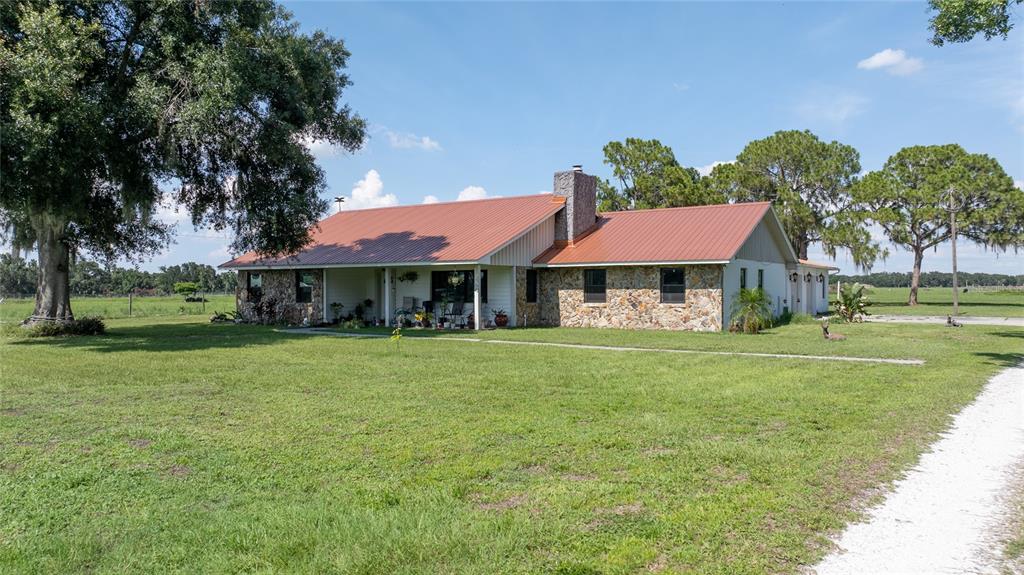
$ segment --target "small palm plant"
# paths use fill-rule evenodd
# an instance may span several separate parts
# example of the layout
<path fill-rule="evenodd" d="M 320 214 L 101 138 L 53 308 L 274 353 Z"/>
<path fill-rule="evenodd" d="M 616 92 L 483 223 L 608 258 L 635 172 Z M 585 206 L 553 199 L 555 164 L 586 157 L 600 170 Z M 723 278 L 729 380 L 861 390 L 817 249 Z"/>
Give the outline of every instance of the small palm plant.
<path fill-rule="evenodd" d="M 867 310 L 871 303 L 868 299 L 866 292 L 866 286 L 859 283 L 848 284 L 847 284 L 840 289 L 835 302 L 835 312 L 847 322 L 852 322 L 863 321 L 864 316 L 870 315 Z"/>
<path fill-rule="evenodd" d="M 772 323 L 772 313 L 769 297 L 763 289 L 758 288 L 754 289 L 741 289 L 732 307 L 731 323 L 744 333 L 755 334 L 764 329 L 771 327 Z"/>

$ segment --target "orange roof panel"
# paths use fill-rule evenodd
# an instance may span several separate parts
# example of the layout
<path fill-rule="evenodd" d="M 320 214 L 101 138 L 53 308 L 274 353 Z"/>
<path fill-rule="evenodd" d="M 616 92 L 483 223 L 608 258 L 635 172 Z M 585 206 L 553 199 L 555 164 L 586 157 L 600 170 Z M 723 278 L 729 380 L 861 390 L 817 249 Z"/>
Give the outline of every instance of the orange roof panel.
<path fill-rule="evenodd" d="M 223 264 L 222 268 L 257 266 L 282 267 L 332 265 L 370 265 L 381 264 L 467 262 L 480 260 L 553 215 L 564 206 L 564 198 L 548 194 L 466 201 L 342 211 L 321 221 L 314 231 L 311 244 L 294 256 L 278 258 L 261 258 L 250 252 Z"/>
<path fill-rule="evenodd" d="M 716 261 L 725 262 L 732 258 L 771 208 L 769 202 L 746 203 L 601 213 L 595 228 L 570 246 L 554 246 L 536 258 L 535 264 L 543 266 L 561 266 L 639 263 L 655 263 Z"/>

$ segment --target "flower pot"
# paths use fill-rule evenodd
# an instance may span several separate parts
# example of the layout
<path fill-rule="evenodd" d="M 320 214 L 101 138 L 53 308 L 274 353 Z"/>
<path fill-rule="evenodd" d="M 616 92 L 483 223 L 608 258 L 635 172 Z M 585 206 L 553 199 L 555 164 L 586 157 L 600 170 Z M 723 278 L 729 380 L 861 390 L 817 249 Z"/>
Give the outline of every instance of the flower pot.
<path fill-rule="evenodd" d="M 494 316 L 494 322 L 497 327 L 505 327 L 508 325 L 509 319 L 508 315 L 504 314 L 499 314 Z"/>

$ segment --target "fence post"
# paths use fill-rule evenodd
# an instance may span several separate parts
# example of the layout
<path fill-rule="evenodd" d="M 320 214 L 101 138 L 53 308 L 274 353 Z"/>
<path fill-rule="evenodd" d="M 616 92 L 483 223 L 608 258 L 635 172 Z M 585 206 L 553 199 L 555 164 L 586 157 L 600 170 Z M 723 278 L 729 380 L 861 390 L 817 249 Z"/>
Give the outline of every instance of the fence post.
<path fill-rule="evenodd" d="M 131 290 L 129 290 L 128 295 L 129 317 L 132 317 L 133 305 L 133 294 Z"/>
<path fill-rule="evenodd" d="M 205 305 L 206 301 L 205 296 L 205 292 L 201 292 L 202 309 L 202 313 L 205 314 Z"/>

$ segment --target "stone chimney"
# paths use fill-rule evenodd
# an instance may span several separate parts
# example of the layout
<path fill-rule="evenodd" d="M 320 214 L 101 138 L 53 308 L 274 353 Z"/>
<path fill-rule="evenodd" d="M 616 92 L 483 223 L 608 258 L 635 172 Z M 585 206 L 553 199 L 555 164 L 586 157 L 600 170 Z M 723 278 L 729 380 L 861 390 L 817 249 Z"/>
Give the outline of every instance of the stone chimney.
<path fill-rule="evenodd" d="M 555 242 L 563 244 L 571 244 L 590 231 L 595 226 L 597 219 L 596 205 L 597 177 L 583 173 L 581 165 L 575 165 L 571 171 L 556 172 L 554 176 L 553 195 L 565 197 L 565 209 L 557 212 L 555 222 Z"/>

